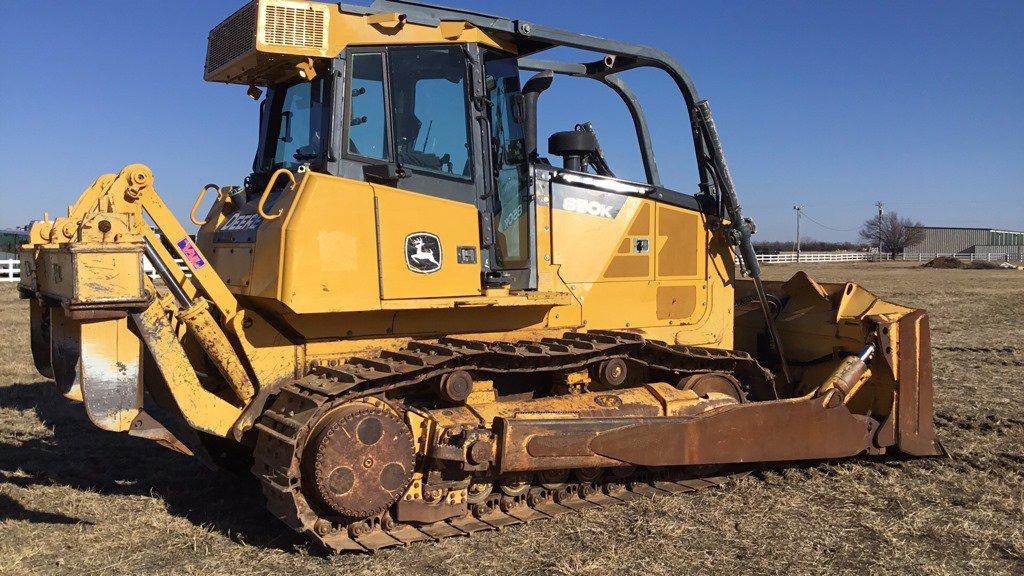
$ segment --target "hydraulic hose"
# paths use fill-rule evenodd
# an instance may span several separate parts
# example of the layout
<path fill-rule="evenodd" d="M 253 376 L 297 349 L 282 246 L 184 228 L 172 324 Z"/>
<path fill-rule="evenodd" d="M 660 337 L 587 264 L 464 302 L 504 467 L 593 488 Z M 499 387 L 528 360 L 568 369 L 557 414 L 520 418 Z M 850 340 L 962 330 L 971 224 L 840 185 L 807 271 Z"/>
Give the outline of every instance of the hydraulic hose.
<path fill-rule="evenodd" d="M 708 101 L 704 100 L 696 104 L 695 113 L 700 124 L 710 153 L 713 171 L 726 210 L 730 220 L 730 235 L 732 243 L 737 246 L 743 268 L 753 281 L 766 326 L 777 353 L 782 374 L 789 388 L 793 385 L 780 337 L 776 328 L 761 278 L 761 272 L 752 240 L 753 226 L 751 221 L 743 217 L 740 204 Z M 778 399 L 777 388 L 775 394 Z"/>

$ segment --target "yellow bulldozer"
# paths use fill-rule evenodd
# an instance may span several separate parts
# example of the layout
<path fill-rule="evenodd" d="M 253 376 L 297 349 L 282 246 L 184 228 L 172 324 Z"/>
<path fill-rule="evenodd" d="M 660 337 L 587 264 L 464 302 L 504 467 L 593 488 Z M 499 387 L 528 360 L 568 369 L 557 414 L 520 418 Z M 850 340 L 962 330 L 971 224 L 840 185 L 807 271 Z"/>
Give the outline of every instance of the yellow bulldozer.
<path fill-rule="evenodd" d="M 492 529 L 594 507 L 715 486 L 762 463 L 893 453 L 935 455 L 928 315 L 882 300 L 856 284 L 819 284 L 801 272 L 786 282 L 762 282 L 751 239 L 753 223 L 743 216 L 711 111 L 682 67 L 663 51 L 480 13 L 394 0 L 363 6 L 287 0 L 254 0 L 210 31 L 204 80 L 242 85 L 260 103 L 259 140 L 251 175 L 239 186 L 208 185 L 199 193 L 189 217 L 199 230 L 191 235 L 161 200 L 152 171 L 140 163 L 98 177 L 62 217 L 34 222 L 22 251 L 20 293 L 29 303 L 34 365 L 101 428 L 144 438 L 258 478 L 271 513 L 333 551 L 364 551 Z M 646 177 L 639 182 L 617 177 L 591 125 L 583 119 L 548 137 L 546 155 L 538 141 L 537 119 L 543 95 L 561 75 L 598 81 L 622 99 L 634 125 Z M 700 180 L 691 190 L 671 190 L 661 182 L 646 114 L 621 74 L 641 67 L 661 70 L 679 87 Z M 561 46 L 595 54 L 581 63 L 538 59 L 536 55 Z"/>

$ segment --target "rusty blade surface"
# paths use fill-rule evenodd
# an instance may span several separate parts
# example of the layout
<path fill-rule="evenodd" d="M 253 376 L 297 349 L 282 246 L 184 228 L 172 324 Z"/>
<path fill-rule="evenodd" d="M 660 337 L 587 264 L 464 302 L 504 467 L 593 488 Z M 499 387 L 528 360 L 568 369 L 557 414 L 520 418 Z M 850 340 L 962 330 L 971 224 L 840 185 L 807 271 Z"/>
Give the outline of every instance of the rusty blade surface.
<path fill-rule="evenodd" d="M 943 453 L 935 439 L 933 417 L 933 374 L 929 320 L 926 312 L 917 310 L 902 318 L 899 323 L 899 382 L 897 416 L 897 434 L 898 448 L 905 453 L 916 456 L 933 456 Z"/>

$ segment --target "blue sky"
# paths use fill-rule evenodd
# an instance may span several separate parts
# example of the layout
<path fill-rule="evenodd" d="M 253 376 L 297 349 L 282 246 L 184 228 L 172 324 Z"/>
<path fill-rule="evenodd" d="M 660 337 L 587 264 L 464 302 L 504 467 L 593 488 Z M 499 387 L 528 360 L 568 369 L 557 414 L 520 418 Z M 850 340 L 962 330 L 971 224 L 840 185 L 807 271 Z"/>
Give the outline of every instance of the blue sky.
<path fill-rule="evenodd" d="M 791 239 L 794 225 L 793 203 L 802 203 L 810 217 L 835 231 L 805 220 L 805 235 L 821 239 L 853 239 L 857 225 L 872 214 L 874 201 L 929 224 L 1024 229 L 1024 2 L 730 2 L 724 3 L 519 0 L 515 2 L 446 0 L 450 3 L 601 36 L 655 45 L 670 52 L 688 68 L 704 98 L 712 103 L 744 208 L 759 222 L 759 239 Z M 0 26 L 0 227 L 20 225 L 48 210 L 58 214 L 98 175 L 138 161 L 154 168 L 157 187 L 182 219 L 203 183 L 240 183 L 250 168 L 256 136 L 257 105 L 245 97 L 245 87 L 203 83 L 202 72 L 208 30 L 242 4 L 242 0 L 65 2 L 6 0 Z M 640 174 L 635 142 L 624 106 L 595 83 L 562 78 L 542 100 L 542 134 L 592 120 L 616 169 L 627 175 Z M 693 158 L 681 102 L 665 78 L 652 71 L 629 75 L 654 121 L 659 163 L 668 182 L 684 192 L 694 187 Z"/>

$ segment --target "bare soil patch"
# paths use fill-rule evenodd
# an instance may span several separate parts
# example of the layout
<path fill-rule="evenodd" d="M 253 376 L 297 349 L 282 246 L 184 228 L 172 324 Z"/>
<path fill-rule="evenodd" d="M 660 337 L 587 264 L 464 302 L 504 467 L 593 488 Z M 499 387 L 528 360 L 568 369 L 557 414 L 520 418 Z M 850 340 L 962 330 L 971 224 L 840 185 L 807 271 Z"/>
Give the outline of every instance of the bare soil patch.
<path fill-rule="evenodd" d="M 950 257 L 937 257 L 923 264 L 922 267 L 928 268 L 951 269 L 960 269 L 967 268 L 967 263 L 956 258 Z"/>
<path fill-rule="evenodd" d="M 1016 270 L 975 271 L 922 268 L 913 262 L 801 265 L 821 281 L 857 280 L 883 297 L 931 311 L 935 352 L 936 418 L 939 437 L 951 454 L 949 459 L 868 458 L 767 468 L 724 489 L 650 501 L 458 539 L 387 551 L 374 556 L 325 556 L 264 512 L 253 484 L 207 470 L 197 462 L 143 441 L 94 429 L 79 406 L 65 401 L 50 382 L 35 374 L 28 351 L 27 307 L 11 285 L 0 285 L 0 574 L 188 574 L 245 576 L 259 574 L 474 574 L 875 574 L 1024 574 L 1024 333 L 1024 277 Z M 767 266 L 771 279 L 789 278 L 797 265 Z"/>

